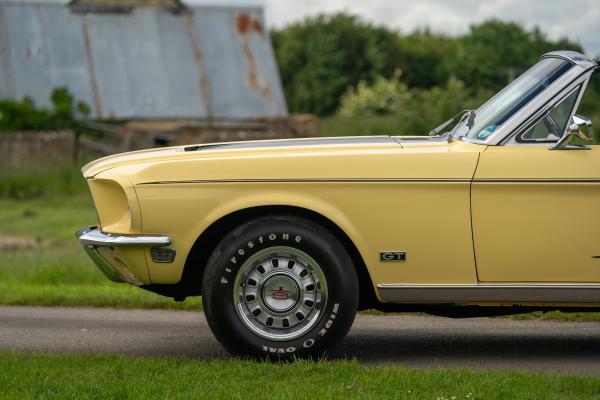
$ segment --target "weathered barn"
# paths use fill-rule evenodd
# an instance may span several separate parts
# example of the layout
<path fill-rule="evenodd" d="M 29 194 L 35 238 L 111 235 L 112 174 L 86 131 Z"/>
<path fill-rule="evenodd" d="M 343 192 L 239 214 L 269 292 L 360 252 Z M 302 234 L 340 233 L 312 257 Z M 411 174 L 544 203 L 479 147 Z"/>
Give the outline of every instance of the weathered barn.
<path fill-rule="evenodd" d="M 0 99 L 31 98 L 37 106 L 50 107 L 50 95 L 55 88 L 66 86 L 78 101 L 84 101 L 93 113 L 87 127 L 100 131 L 102 135 L 81 135 L 76 141 L 73 132 L 13 132 L 0 135 L 0 154 L 11 154 L 0 158 L 0 170 L 56 166 L 71 162 L 71 154 L 88 157 L 150 147 L 208 142 L 314 136 L 319 133 L 319 119 L 313 116 L 288 114 L 277 67 L 261 6 L 224 6 L 214 2 L 203 6 L 190 6 L 176 0 L 0 0 Z M 107 123 L 106 119 L 126 120 L 126 123 Z"/>
<path fill-rule="evenodd" d="M 287 117 L 287 109 L 269 36 L 265 28 L 262 8 L 258 6 L 187 6 L 176 0 L 75 0 L 70 3 L 62 0 L 0 0 L 0 98 L 20 99 L 27 95 L 38 105 L 48 105 L 51 91 L 56 87 L 67 86 L 77 99 L 86 102 L 92 110 L 94 118 L 143 119 L 263 119 Z"/>

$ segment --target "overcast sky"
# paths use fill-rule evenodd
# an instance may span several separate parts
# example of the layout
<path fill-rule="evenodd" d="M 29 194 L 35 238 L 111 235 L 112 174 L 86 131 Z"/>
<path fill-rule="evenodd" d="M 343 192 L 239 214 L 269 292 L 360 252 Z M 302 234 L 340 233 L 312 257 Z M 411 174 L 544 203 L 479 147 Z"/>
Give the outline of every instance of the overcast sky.
<path fill-rule="evenodd" d="M 263 4 L 268 25 L 280 27 L 308 16 L 324 12 L 348 11 L 358 15 L 366 20 L 408 33 L 419 27 L 429 26 L 432 31 L 453 34 L 459 34 L 465 32 L 470 24 L 477 23 L 489 18 L 496 17 L 504 20 L 517 21 L 528 27 L 538 26 L 552 38 L 565 36 L 578 41 L 583 45 L 586 52 L 591 55 L 600 55 L 600 0 L 374 0 L 183 0 L 190 3 Z"/>

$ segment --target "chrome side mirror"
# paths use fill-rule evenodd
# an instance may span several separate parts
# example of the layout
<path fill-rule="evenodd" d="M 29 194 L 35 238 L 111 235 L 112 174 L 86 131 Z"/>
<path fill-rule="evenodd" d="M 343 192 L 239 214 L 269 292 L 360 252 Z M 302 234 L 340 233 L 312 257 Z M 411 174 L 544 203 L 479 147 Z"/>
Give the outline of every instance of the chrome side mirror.
<path fill-rule="evenodd" d="M 591 120 L 586 117 L 575 114 L 571 119 L 571 123 L 568 127 L 566 132 L 557 143 L 550 147 L 551 150 L 570 149 L 590 149 L 586 146 L 577 146 L 567 147 L 573 138 L 577 137 L 584 140 L 590 141 L 592 138 L 587 136 L 582 130 L 583 127 L 590 127 L 592 124 Z"/>

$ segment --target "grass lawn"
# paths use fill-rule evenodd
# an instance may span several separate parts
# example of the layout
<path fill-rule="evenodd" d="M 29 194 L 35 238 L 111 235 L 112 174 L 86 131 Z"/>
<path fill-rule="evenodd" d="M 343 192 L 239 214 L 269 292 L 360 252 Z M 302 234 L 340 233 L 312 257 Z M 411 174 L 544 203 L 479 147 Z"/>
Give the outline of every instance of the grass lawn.
<path fill-rule="evenodd" d="M 33 355 L 0 353 L 0 399 L 31 398 L 71 398 L 104 399 L 108 398 L 153 399 L 203 398 L 210 399 L 283 399 L 332 398 L 456 399 L 600 399 L 600 379 L 593 377 L 541 374 L 506 371 L 478 372 L 459 370 L 413 370 L 395 366 L 364 366 L 354 361 L 315 362 L 305 361 L 283 364 L 234 360 L 220 361 L 201 361 L 190 359 L 153 358 L 95 355 Z"/>
<path fill-rule="evenodd" d="M 75 233 L 79 228 L 96 223 L 97 218 L 92 205 L 91 198 L 84 190 L 67 195 L 54 195 L 25 200 L 0 199 L 0 241 L 4 238 L 20 244 L 3 248 L 0 242 L 0 304 L 80 306 L 93 306 L 127 308 L 157 308 L 200 309 L 200 299 L 189 299 L 182 303 L 124 284 L 114 283 L 106 279 L 85 254 L 75 237 Z"/>

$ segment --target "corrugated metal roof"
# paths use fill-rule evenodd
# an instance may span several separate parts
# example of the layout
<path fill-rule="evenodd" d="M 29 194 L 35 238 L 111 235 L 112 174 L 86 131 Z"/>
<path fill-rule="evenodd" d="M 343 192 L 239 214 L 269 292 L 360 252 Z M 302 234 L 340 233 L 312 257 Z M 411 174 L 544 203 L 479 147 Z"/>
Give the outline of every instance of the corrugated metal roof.
<path fill-rule="evenodd" d="M 66 85 L 76 97 L 90 105 L 96 117 L 135 118 L 263 118 L 286 117 L 287 110 L 276 63 L 268 34 L 265 28 L 262 8 L 254 6 L 191 6 L 188 12 L 175 14 L 163 9 L 150 7 L 135 8 L 131 13 L 74 13 L 63 4 L 54 2 L 0 0 L 0 98 L 21 98 L 28 95 L 39 105 L 47 106 L 52 88 Z"/>

